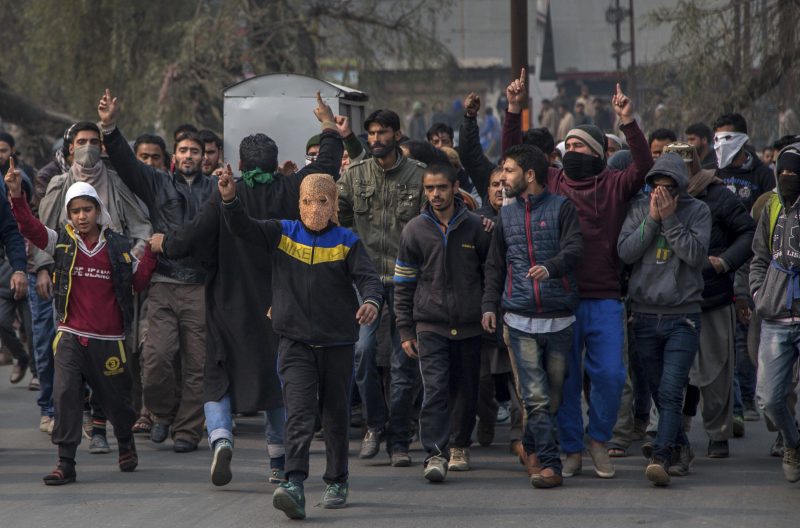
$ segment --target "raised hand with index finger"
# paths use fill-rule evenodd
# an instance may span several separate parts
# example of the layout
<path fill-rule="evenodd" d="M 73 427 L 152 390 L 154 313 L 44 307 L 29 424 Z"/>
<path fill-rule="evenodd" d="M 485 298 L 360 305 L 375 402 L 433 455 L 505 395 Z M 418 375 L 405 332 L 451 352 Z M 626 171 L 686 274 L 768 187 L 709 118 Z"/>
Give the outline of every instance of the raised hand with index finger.
<path fill-rule="evenodd" d="M 107 87 L 98 104 L 98 115 L 104 128 L 109 128 L 115 125 L 118 111 L 117 98 L 112 96 L 111 92 Z"/>
<path fill-rule="evenodd" d="M 508 111 L 511 113 L 520 113 L 521 111 L 527 96 L 526 89 L 526 72 L 525 68 L 522 68 L 518 79 L 514 79 L 509 85 L 506 90 L 506 94 L 508 101 Z"/>
<path fill-rule="evenodd" d="M 18 198 L 22 196 L 21 181 L 21 173 L 15 166 L 15 162 L 13 156 L 9 158 L 9 169 L 4 177 L 4 181 L 9 195 L 13 198 Z"/>
<path fill-rule="evenodd" d="M 224 202 L 232 202 L 236 196 L 236 188 L 231 167 L 230 164 L 226 164 L 225 169 L 219 174 L 218 187 L 221 197 Z"/>
<path fill-rule="evenodd" d="M 332 109 L 323 100 L 319 91 L 317 91 L 316 96 L 317 102 L 317 106 L 314 110 L 314 114 L 321 123 L 326 124 L 332 129 L 336 129 L 336 125 L 334 115 Z"/>
<path fill-rule="evenodd" d="M 612 106 L 615 112 L 619 117 L 621 124 L 628 124 L 634 120 L 633 106 L 630 98 L 623 93 L 620 83 L 616 83 L 615 93 L 612 97 Z"/>

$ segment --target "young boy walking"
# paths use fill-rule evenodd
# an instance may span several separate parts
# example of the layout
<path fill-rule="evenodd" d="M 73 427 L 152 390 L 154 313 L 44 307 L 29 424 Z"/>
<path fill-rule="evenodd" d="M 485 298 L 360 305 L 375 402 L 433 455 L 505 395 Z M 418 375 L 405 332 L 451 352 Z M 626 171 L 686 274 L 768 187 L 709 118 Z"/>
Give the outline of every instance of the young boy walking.
<path fill-rule="evenodd" d="M 132 241 L 110 229 L 110 217 L 94 188 L 86 182 L 75 182 L 67 191 L 65 198 L 66 224 L 58 233 L 46 227 L 34 217 L 21 190 L 19 172 L 11 168 L 5 178 L 15 217 L 21 232 L 31 243 L 53 256 L 55 263 L 53 275 L 55 305 L 58 318 L 58 329 L 53 345 L 55 357 L 54 391 L 55 421 L 51 441 L 58 446 L 58 460 L 56 468 L 43 478 L 45 485 L 62 485 L 76 481 L 75 456 L 81 438 L 85 382 L 91 387 L 109 420 L 113 423 L 119 450 L 118 464 L 122 472 L 131 472 L 139 463 L 131 428 L 137 419 L 131 400 L 132 379 L 127 366 L 124 339 L 133 318 L 133 291 L 146 288 L 155 265 L 155 260 L 148 247 L 141 262 L 131 256 Z"/>
<path fill-rule="evenodd" d="M 262 247 L 272 253 L 272 285 L 273 289 L 272 322 L 274 330 L 280 337 L 278 367 L 286 410 L 286 482 L 280 484 L 273 495 L 273 506 L 293 519 L 305 519 L 305 500 L 303 484 L 309 473 L 309 450 L 315 430 L 315 417 L 322 403 L 322 423 L 325 433 L 327 465 L 323 479 L 327 485 L 322 502 L 323 508 L 343 508 L 349 492 L 348 475 L 349 415 L 353 376 L 354 344 L 358 338 L 358 326 L 373 323 L 382 304 L 382 285 L 359 238 L 349 230 L 336 225 L 337 191 L 333 179 L 324 173 L 307 175 L 300 187 L 300 220 L 257 220 L 249 217 L 242 202 L 237 197 L 230 166 L 221 175 L 218 186 L 222 200 L 223 215 L 231 231 L 254 245 Z M 357 287 L 363 302 L 359 303 L 353 284 Z"/>

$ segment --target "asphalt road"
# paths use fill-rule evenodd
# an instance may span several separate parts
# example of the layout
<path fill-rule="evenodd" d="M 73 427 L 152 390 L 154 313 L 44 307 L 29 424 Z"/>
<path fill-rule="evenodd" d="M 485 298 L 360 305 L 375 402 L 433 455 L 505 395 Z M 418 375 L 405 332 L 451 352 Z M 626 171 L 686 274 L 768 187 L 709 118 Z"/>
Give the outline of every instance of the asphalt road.
<path fill-rule="evenodd" d="M 674 479 L 670 488 L 656 489 L 644 477 L 645 460 L 639 455 L 617 460 L 617 477 L 605 481 L 592 475 L 590 458 L 584 456 L 584 474 L 567 480 L 562 488 L 538 491 L 530 487 L 523 469 L 507 451 L 507 426 L 499 426 L 495 443 L 489 448 L 472 447 L 472 472 L 450 473 L 445 484 L 435 485 L 423 481 L 421 463 L 423 454 L 418 443 L 412 445 L 412 468 L 391 468 L 384 453 L 370 461 L 357 460 L 358 431 L 354 429 L 351 445 L 351 487 L 348 508 L 328 511 L 315 506 L 323 493 L 324 446 L 320 440 L 312 444 L 311 477 L 306 484 L 308 525 L 360 527 L 487 527 L 502 526 L 594 528 L 640 526 L 718 527 L 796 527 L 800 525 L 800 485 L 784 481 L 779 459 L 767 455 L 774 436 L 766 431 L 763 421 L 747 423 L 746 437 L 731 441 L 731 458 L 711 460 L 705 457 L 706 438 L 697 419 L 690 436 L 698 456 L 688 477 Z M 294 523 L 272 508 L 263 430 L 259 417 L 240 420 L 233 462 L 234 479 L 227 487 L 215 488 L 209 480 L 210 451 L 206 445 L 190 454 L 174 454 L 170 441 L 156 447 L 143 437 L 137 437 L 140 465 L 136 472 L 124 475 L 117 469 L 116 454 L 89 455 L 87 440 L 80 446 L 77 461 L 78 483 L 60 487 L 44 487 L 41 478 L 55 466 L 56 452 L 47 435 L 39 432 L 36 393 L 26 390 L 27 379 L 13 387 L 8 381 L 10 366 L 0 370 L 0 528 L 57 527 L 150 527 L 154 528 L 284 526 Z"/>

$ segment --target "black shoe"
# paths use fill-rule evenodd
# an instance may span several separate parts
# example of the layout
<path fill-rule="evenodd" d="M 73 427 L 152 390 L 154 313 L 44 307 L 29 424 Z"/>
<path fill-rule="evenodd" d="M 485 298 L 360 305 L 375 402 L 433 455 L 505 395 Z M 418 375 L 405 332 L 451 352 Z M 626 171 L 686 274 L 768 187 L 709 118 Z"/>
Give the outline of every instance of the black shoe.
<path fill-rule="evenodd" d="M 653 453 L 653 442 L 651 441 L 647 441 L 642 444 L 641 449 L 643 456 L 648 460 L 652 459 Z"/>
<path fill-rule="evenodd" d="M 163 443 L 168 436 L 169 432 L 169 426 L 168 424 L 156 422 L 152 426 L 150 434 L 150 438 L 152 442 L 157 443 Z"/>
<path fill-rule="evenodd" d="M 373 430 L 369 429 L 362 441 L 359 457 L 361 459 L 370 459 L 377 455 L 378 451 L 379 451 L 383 436 L 382 431 Z"/>
<path fill-rule="evenodd" d="M 745 428 L 744 417 L 735 415 L 733 418 L 733 438 L 742 438 L 745 434 Z"/>
<path fill-rule="evenodd" d="M 177 453 L 186 453 L 194 451 L 197 449 L 197 445 L 189 441 L 181 439 L 175 439 L 173 447 L 173 451 Z"/>
<path fill-rule="evenodd" d="M 729 455 L 729 445 L 727 440 L 721 441 L 717 441 L 709 440 L 707 455 L 710 458 L 727 458 Z"/>
<path fill-rule="evenodd" d="M 687 444 L 678 446 L 673 449 L 672 459 L 674 462 L 668 469 L 669 475 L 681 477 L 688 475 L 694 456 L 691 446 Z"/>

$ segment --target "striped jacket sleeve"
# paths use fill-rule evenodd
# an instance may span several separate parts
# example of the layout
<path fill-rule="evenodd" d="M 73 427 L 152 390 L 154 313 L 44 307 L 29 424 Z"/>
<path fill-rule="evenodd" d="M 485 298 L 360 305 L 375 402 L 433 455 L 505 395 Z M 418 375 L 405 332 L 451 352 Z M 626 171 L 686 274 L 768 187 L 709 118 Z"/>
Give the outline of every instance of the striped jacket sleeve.
<path fill-rule="evenodd" d="M 416 337 L 415 324 L 413 317 L 413 310 L 414 296 L 417 285 L 417 281 L 422 260 L 417 242 L 414 235 L 414 227 L 417 222 L 411 221 L 406 225 L 401 234 L 397 258 L 395 266 L 394 285 L 394 308 L 397 328 L 402 342 Z"/>

